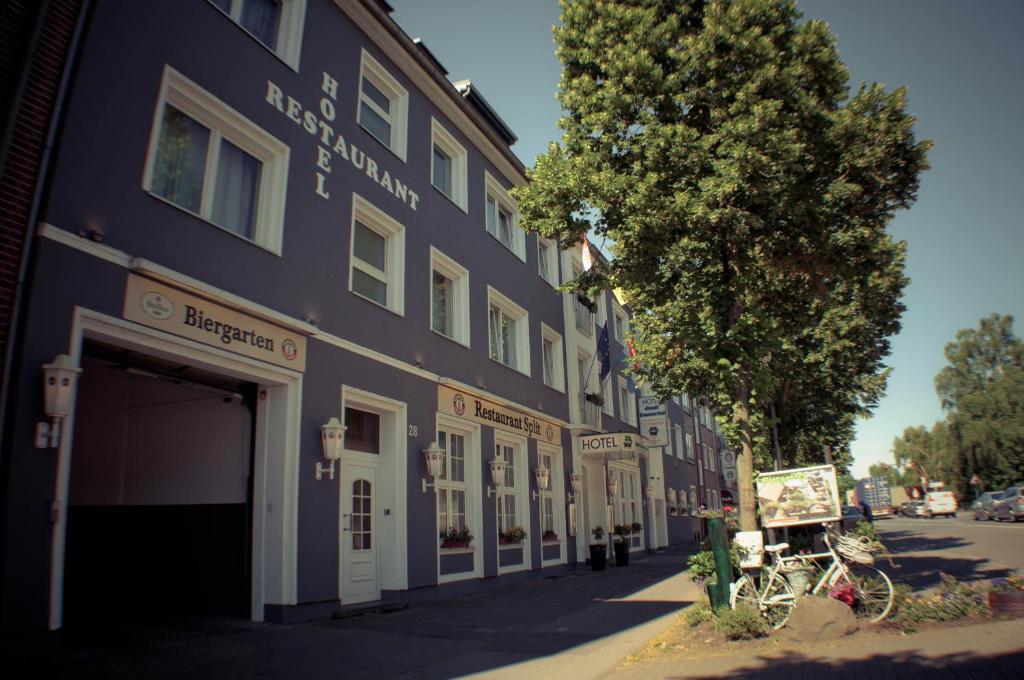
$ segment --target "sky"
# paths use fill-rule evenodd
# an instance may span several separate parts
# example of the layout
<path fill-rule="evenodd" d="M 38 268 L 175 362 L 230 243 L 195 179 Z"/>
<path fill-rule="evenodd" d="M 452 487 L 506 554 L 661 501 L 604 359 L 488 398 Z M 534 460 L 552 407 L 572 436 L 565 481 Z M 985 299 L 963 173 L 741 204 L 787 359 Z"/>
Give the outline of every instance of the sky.
<path fill-rule="evenodd" d="M 961 328 L 977 327 L 980 319 L 992 313 L 1013 314 L 1017 336 L 1024 325 L 1024 171 L 1020 170 L 1024 155 L 1024 43 L 1019 34 L 1024 25 L 1024 3 L 1019 0 L 797 0 L 806 19 L 826 20 L 835 35 L 853 87 L 861 81 L 908 87 L 908 110 L 917 117 L 916 137 L 935 141 L 915 206 L 896 215 L 889 232 L 908 243 L 907 270 L 911 282 L 904 294 L 905 312 L 887 364 L 893 369 L 886 395 L 869 419 L 859 421 L 852 447 L 855 477 L 865 476 L 871 462 L 892 462 L 892 442 L 907 426 L 930 425 L 943 417 L 933 380 L 946 361 L 942 350 Z M 556 0 L 388 0 L 396 8 L 393 17 L 411 37 L 420 37 L 449 71 L 451 80 L 470 79 L 520 139 L 513 149 L 528 167 L 560 134 L 556 124 L 561 112 L 555 98 L 560 71 L 550 30 L 559 20 Z"/>

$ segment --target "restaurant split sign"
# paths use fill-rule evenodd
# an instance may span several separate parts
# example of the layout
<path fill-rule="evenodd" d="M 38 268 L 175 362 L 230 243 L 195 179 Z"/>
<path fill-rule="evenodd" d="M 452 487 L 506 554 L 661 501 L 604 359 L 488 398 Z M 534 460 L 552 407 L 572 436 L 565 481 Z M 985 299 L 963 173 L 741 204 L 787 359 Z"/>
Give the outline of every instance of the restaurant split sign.
<path fill-rule="evenodd" d="M 561 445 L 561 427 L 553 422 L 499 403 L 465 390 L 456 389 L 446 385 L 438 385 L 438 410 L 443 413 L 535 439 L 557 445 Z"/>

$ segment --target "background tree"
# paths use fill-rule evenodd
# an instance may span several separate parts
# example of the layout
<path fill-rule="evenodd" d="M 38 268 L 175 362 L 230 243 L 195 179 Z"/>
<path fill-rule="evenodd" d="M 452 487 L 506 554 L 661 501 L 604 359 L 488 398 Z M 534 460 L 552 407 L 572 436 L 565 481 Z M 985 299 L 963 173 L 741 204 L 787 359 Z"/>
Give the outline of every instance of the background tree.
<path fill-rule="evenodd" d="M 929 144 L 915 142 L 902 88 L 888 94 L 881 85 L 862 86 L 850 97 L 846 73 L 826 24 L 816 21 L 802 22 L 793 2 L 777 0 L 604 0 L 561 0 L 561 25 L 553 31 L 563 68 L 558 96 L 565 111 L 562 140 L 537 159 L 529 186 L 517 191 L 524 226 L 572 247 L 590 229 L 613 240 L 611 264 L 592 269 L 572 284 L 580 291 L 595 285 L 622 288 L 632 306 L 641 377 L 662 397 L 682 392 L 704 395 L 725 418 L 723 430 L 737 457 L 741 529 L 755 529 L 753 478 L 755 449 L 769 461 L 766 435 L 768 405 L 781 397 L 788 438 L 808 449 L 847 438 L 852 417 L 870 407 L 884 382 L 882 362 L 901 313 L 903 247 L 884 232 L 894 211 L 913 202 Z M 811 391 L 826 395 L 828 403 L 815 413 Z"/>

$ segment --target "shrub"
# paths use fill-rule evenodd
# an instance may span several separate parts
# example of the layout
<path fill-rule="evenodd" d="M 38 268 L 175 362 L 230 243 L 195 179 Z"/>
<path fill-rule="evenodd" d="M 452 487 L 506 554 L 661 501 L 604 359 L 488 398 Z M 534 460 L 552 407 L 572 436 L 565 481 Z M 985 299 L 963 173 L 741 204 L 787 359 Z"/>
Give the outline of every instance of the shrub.
<path fill-rule="evenodd" d="M 709 603 L 705 602 L 701 602 L 688 607 L 684 614 L 687 624 L 691 627 L 695 627 L 715 620 L 715 615 Z"/>
<path fill-rule="evenodd" d="M 688 572 L 692 581 L 699 583 L 707 581 L 714 576 L 715 570 L 713 553 L 706 542 L 702 546 L 703 550 L 693 555 L 688 558 Z M 734 543 L 730 543 L 730 561 L 734 575 L 739 573 L 740 556 L 738 546 Z"/>
<path fill-rule="evenodd" d="M 850 533 L 855 536 L 862 536 L 867 538 L 874 542 L 879 542 L 880 538 L 877 530 L 873 523 L 861 520 L 857 522 L 856 526 Z"/>
<path fill-rule="evenodd" d="M 730 640 L 748 640 L 767 636 L 769 632 L 768 623 L 757 610 L 747 604 L 740 604 L 734 609 L 724 609 L 720 611 L 715 623 L 715 629 Z"/>
<path fill-rule="evenodd" d="M 915 624 L 930 621 L 947 621 L 968 618 L 986 617 L 990 615 L 984 586 L 960 583 L 952 576 L 942 574 L 940 587 L 931 595 L 912 595 L 909 588 L 902 584 L 897 584 L 895 588 L 893 612 L 889 615 L 897 624 L 906 627 L 911 627 Z"/>
<path fill-rule="evenodd" d="M 499 533 L 499 542 L 507 544 L 520 544 L 527 535 L 524 529 L 519 526 L 515 526 Z"/>

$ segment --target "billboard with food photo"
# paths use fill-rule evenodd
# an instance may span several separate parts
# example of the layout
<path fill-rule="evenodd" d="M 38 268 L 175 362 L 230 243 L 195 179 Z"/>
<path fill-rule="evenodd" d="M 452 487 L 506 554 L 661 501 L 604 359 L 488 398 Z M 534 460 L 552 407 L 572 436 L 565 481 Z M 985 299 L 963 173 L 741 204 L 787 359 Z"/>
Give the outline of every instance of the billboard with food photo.
<path fill-rule="evenodd" d="M 841 514 L 835 466 L 831 465 L 820 466 L 763 473 L 759 475 L 756 484 L 762 523 L 765 528 L 770 528 L 835 521 L 841 519 Z"/>

